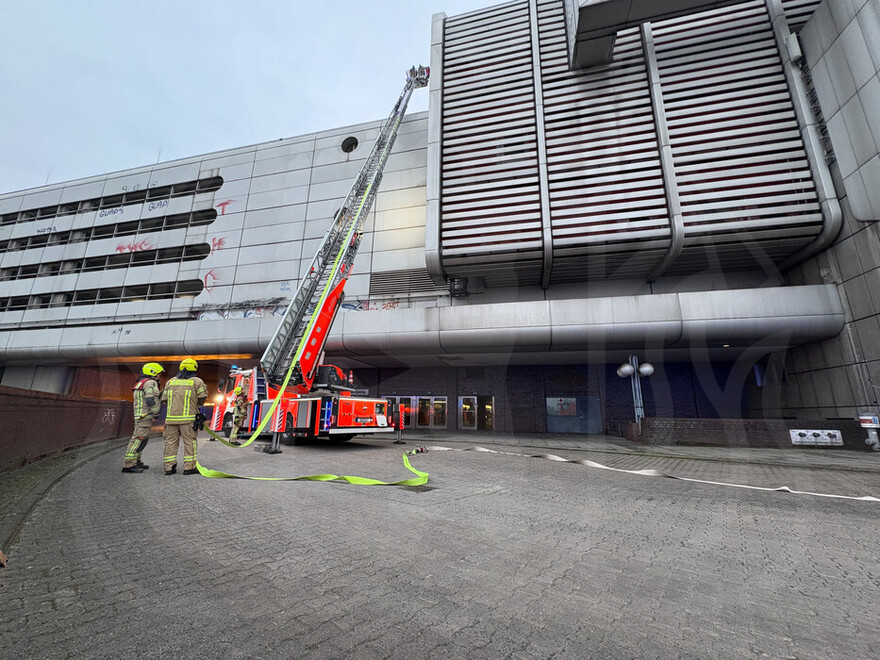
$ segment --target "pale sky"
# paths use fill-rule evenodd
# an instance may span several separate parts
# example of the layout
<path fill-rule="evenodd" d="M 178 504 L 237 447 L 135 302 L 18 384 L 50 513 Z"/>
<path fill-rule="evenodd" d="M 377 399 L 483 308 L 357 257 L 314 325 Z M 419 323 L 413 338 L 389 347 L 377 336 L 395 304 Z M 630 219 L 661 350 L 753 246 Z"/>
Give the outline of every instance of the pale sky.
<path fill-rule="evenodd" d="M 413 65 L 429 65 L 431 16 L 438 12 L 455 15 L 498 4 L 503 0 L 198 0 L 5 0 L 0 6 L 0 194 L 184 157 L 385 118 L 403 87 L 405 72 Z M 427 110 L 427 90 L 416 90 L 408 111 Z"/>

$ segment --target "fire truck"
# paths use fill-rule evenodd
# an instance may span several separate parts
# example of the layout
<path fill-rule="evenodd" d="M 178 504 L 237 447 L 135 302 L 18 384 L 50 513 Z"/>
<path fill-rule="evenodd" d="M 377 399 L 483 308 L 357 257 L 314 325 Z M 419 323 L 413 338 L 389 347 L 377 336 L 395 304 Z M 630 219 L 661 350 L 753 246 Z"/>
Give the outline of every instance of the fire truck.
<path fill-rule="evenodd" d="M 232 366 L 228 379 L 222 379 L 219 386 L 221 402 L 214 406 L 211 428 L 215 431 L 222 431 L 229 438 L 232 429 L 235 389 L 240 386 L 251 403 L 239 434 L 249 434 L 258 429 L 263 421 L 271 414 L 262 431 L 274 434 L 273 444 L 277 450 L 277 442 L 292 444 L 299 438 L 309 439 L 324 438 L 336 441 L 347 441 L 357 434 L 386 433 L 396 431 L 386 400 L 355 396 L 358 392 L 352 386 L 352 373 L 346 374 L 334 365 L 319 365 L 311 392 L 298 392 L 279 389 L 268 382 L 261 367 L 243 368 Z M 280 399 L 271 412 L 275 399 Z"/>
<path fill-rule="evenodd" d="M 273 433 L 273 443 L 266 451 L 277 454 L 279 441 L 292 442 L 297 438 L 325 438 L 343 441 L 360 434 L 395 432 L 393 413 L 384 399 L 357 396 L 352 377 L 333 365 L 322 364 L 326 339 L 344 298 L 344 289 L 362 238 L 363 228 L 379 187 L 385 166 L 413 91 L 428 84 L 429 68 L 420 66 L 408 70 L 404 87 L 389 116 L 382 125 L 375 143 L 341 208 L 337 212 L 298 288 L 257 366 L 245 369 L 233 366 L 228 379 L 221 381 L 221 400 L 215 404 L 210 430 L 231 432 L 235 387 L 241 386 L 251 402 L 248 416 L 241 433 Z"/>

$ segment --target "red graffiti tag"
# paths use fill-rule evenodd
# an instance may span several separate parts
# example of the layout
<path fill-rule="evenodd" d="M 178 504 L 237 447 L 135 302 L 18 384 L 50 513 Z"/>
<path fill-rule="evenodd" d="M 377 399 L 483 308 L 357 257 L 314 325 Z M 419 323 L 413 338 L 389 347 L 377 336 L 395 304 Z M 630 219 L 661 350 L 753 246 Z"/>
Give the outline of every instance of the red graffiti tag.
<path fill-rule="evenodd" d="M 145 239 L 136 243 L 121 243 L 117 245 L 116 252 L 122 253 L 129 252 L 138 252 L 153 249 L 153 246 Z"/>
<path fill-rule="evenodd" d="M 219 281 L 219 277 L 218 277 L 213 269 L 205 274 L 203 278 L 204 289 L 207 293 L 211 294 L 216 282 Z"/>
<path fill-rule="evenodd" d="M 227 206 L 236 200 L 232 199 L 220 203 L 215 206 L 218 206 L 216 207 L 221 209 L 221 215 L 225 215 L 225 211 Z"/>

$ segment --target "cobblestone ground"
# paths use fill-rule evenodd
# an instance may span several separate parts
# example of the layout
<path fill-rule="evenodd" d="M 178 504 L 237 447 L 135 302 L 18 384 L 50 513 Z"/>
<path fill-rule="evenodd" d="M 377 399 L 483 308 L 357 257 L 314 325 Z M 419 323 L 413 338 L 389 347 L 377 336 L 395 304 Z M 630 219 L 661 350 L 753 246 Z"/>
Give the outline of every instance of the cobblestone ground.
<path fill-rule="evenodd" d="M 119 473 L 124 447 L 93 459 L 59 481 L 29 515 L 8 551 L 10 564 L 0 571 L 0 658 L 409 658 L 673 658 L 880 658 L 880 570 L 876 527 L 880 503 L 760 491 L 642 476 L 521 456 L 464 451 L 432 451 L 412 457 L 413 465 L 432 474 L 428 486 L 417 488 L 353 486 L 337 483 L 243 481 L 161 474 L 161 441 L 152 440 L 144 455 L 153 468 L 139 475 Z M 401 464 L 401 448 L 384 441 L 357 441 L 339 446 L 317 444 L 286 449 L 276 457 L 200 441 L 199 456 L 204 466 L 242 474 L 283 477 L 326 472 L 397 480 L 411 476 Z M 689 477 L 856 496 L 880 494 L 880 474 L 873 472 L 788 468 L 553 449 L 553 454 L 629 469 L 653 467 Z M 491 447 L 513 453 L 537 453 L 519 447 Z"/>

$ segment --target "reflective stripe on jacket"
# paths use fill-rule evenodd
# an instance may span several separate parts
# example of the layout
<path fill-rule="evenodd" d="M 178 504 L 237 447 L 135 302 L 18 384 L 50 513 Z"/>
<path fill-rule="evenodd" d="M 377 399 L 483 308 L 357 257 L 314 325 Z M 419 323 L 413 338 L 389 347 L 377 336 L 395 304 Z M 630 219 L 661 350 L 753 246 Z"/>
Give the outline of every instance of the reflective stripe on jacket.
<path fill-rule="evenodd" d="M 139 379 L 133 388 L 133 411 L 135 420 L 140 420 L 146 418 L 155 418 L 158 414 L 160 410 L 160 392 L 157 381 L 153 378 L 148 376 L 144 376 Z"/>
<path fill-rule="evenodd" d="M 166 424 L 179 424 L 192 422 L 199 411 L 199 406 L 208 396 L 206 385 L 200 378 L 194 376 L 188 379 L 178 378 L 170 379 L 166 384 L 161 396 L 162 400 L 167 402 Z"/>

